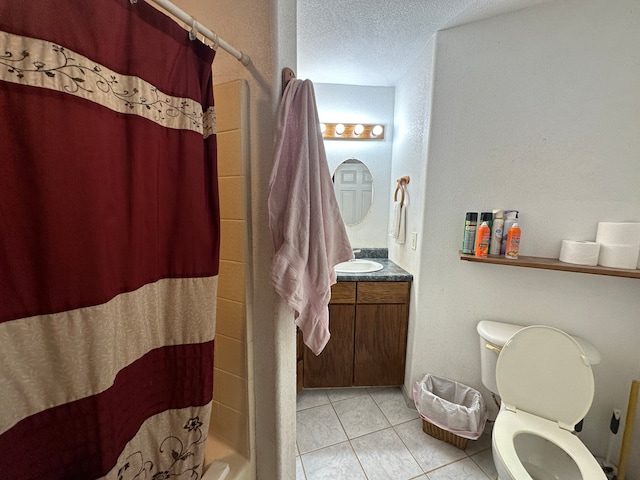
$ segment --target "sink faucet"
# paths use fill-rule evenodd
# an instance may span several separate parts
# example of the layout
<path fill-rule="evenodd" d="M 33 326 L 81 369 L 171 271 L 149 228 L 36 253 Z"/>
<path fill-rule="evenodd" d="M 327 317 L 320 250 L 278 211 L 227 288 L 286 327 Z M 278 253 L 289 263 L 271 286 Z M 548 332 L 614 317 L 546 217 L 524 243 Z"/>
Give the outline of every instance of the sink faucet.
<path fill-rule="evenodd" d="M 361 253 L 361 249 L 353 249 L 354 259 L 349 260 L 352 261 L 356 259 L 356 254 Z"/>

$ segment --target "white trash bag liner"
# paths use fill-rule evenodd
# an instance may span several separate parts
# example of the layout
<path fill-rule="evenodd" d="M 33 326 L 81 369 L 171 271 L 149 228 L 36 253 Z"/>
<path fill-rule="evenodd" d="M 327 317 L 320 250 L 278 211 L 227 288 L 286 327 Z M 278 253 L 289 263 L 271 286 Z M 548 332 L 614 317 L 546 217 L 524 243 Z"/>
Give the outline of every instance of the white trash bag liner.
<path fill-rule="evenodd" d="M 482 434 L 488 415 L 486 405 L 480 392 L 472 388 L 447 378 L 426 374 L 422 379 L 414 384 L 413 391 L 413 396 L 416 408 L 423 419 L 441 428 L 464 438 L 475 440 Z"/>

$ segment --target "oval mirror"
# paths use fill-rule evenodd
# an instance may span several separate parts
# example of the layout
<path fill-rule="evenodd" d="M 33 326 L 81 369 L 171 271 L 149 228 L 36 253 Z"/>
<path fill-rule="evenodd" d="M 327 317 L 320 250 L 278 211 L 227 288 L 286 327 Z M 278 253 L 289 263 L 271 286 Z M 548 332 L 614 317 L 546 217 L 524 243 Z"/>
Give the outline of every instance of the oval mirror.
<path fill-rule="evenodd" d="M 335 195 L 340 209 L 343 220 L 346 225 L 355 225 L 361 222 L 370 210 L 373 202 L 373 178 L 367 166 L 359 160 L 352 158 L 344 161 L 336 168 L 333 178 Z"/>

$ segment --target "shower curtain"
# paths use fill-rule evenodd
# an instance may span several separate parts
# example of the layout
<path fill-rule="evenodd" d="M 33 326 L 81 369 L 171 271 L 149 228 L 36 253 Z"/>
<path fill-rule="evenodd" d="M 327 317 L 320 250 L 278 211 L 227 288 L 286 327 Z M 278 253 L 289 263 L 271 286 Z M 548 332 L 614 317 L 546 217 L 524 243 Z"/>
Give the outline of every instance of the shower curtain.
<path fill-rule="evenodd" d="M 14 480 L 163 479 L 199 479 L 201 473 L 213 391 L 213 352 L 219 248 L 219 212 L 211 64 L 215 53 L 199 41 L 191 41 L 186 30 L 141 0 L 136 5 L 127 0 L 63 0 L 29 1 L 0 0 L 0 478 Z"/>

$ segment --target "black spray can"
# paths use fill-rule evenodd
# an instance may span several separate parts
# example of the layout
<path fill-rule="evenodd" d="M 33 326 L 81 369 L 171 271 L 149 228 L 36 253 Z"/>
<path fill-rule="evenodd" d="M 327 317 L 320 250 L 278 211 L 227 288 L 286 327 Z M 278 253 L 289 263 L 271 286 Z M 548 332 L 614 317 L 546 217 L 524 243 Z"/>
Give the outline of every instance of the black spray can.
<path fill-rule="evenodd" d="M 473 254 L 474 250 L 475 238 L 476 234 L 478 214 L 475 212 L 467 212 L 466 216 L 463 239 L 462 246 L 462 253 L 467 254 Z"/>
<path fill-rule="evenodd" d="M 491 212 L 482 212 L 480 215 L 480 219 L 478 223 L 482 224 L 482 222 L 487 222 L 487 223 L 490 229 L 492 227 L 493 219 L 493 213 Z"/>

